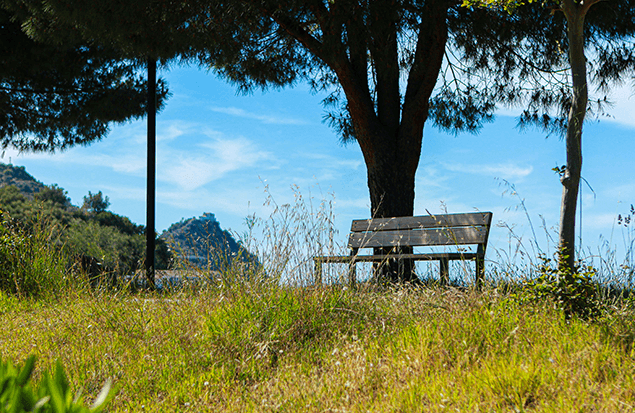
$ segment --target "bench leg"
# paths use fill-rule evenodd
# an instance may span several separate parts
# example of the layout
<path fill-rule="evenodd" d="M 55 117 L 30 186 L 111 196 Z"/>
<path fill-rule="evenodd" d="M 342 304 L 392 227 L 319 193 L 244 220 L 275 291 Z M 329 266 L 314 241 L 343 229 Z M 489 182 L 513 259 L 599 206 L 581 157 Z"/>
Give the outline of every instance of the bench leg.
<path fill-rule="evenodd" d="M 446 258 L 442 258 L 439 260 L 440 264 L 440 284 L 445 285 L 449 284 L 449 260 Z"/>
<path fill-rule="evenodd" d="M 351 288 L 355 288 L 356 282 L 356 263 L 352 260 L 349 265 L 349 272 L 348 276 L 349 280 L 349 284 Z"/>
<path fill-rule="evenodd" d="M 314 260 L 314 281 L 315 285 L 321 285 L 322 283 L 322 262 L 318 260 Z"/>
<path fill-rule="evenodd" d="M 476 260 L 476 274 L 475 276 L 476 288 L 479 289 L 481 288 L 483 283 L 484 277 L 484 257 L 477 257 Z"/>

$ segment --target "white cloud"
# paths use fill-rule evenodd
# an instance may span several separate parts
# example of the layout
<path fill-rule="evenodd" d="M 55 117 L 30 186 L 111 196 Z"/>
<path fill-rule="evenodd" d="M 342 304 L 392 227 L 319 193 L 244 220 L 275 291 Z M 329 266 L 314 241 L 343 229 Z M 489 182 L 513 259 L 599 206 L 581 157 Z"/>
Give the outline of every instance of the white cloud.
<path fill-rule="evenodd" d="M 339 209 L 361 209 L 369 212 L 370 208 L 370 200 L 368 196 L 364 197 L 344 199 L 335 199 L 332 203 Z"/>
<path fill-rule="evenodd" d="M 509 180 L 524 178 L 533 172 L 533 166 L 529 166 L 523 167 L 510 163 L 490 165 L 445 163 L 441 163 L 449 171 L 473 174 L 486 175 Z"/>
<path fill-rule="evenodd" d="M 450 178 L 445 174 L 441 174 L 438 168 L 430 165 L 426 165 L 420 167 L 417 173 L 416 178 L 416 188 L 438 188 L 447 189 L 447 183 Z"/>
<path fill-rule="evenodd" d="M 220 179 L 228 173 L 234 171 L 255 166 L 261 161 L 270 160 L 273 156 L 268 152 L 259 150 L 254 143 L 244 138 L 240 137 L 235 139 L 217 138 L 210 142 L 197 145 L 198 150 L 169 150 L 169 155 L 161 158 L 157 176 L 160 180 L 178 185 L 183 191 L 193 191 L 210 182 Z"/>
<path fill-rule="evenodd" d="M 145 150 L 141 153 L 130 151 L 122 153 L 104 154 L 92 148 L 83 148 L 77 147 L 64 152 L 50 153 L 39 153 L 19 152 L 13 149 L 7 150 L 3 159 L 7 161 L 29 160 L 44 161 L 50 164 L 93 166 L 107 167 L 116 172 L 131 174 L 145 173 Z"/>
<path fill-rule="evenodd" d="M 601 213 L 597 214 L 589 214 L 583 215 L 583 221 L 582 225 L 583 229 L 588 230 L 592 229 L 595 230 L 599 230 L 606 235 L 610 234 L 616 225 L 617 221 L 617 215 L 610 213 Z"/>
<path fill-rule="evenodd" d="M 258 120 L 264 123 L 271 124 L 298 125 L 305 125 L 309 123 L 307 121 L 287 117 L 267 115 L 263 115 L 245 111 L 246 110 L 234 107 L 210 107 L 210 110 L 216 112 L 244 118 Z"/>
<path fill-rule="evenodd" d="M 101 185 L 99 189 L 112 198 L 123 199 L 139 201 L 146 201 L 146 190 L 145 186 L 139 187 L 130 187 L 107 185 Z"/>
<path fill-rule="evenodd" d="M 294 155 L 295 158 L 306 158 L 306 159 L 318 161 L 320 166 L 323 168 L 342 169 L 347 169 L 358 170 L 363 164 L 362 160 L 358 159 L 344 159 L 321 153 L 311 152 L 299 152 Z"/>
<path fill-rule="evenodd" d="M 628 203 L 632 201 L 635 197 L 635 183 L 626 183 L 626 182 L 619 185 L 611 186 L 602 189 L 601 194 L 602 197 L 614 200 L 618 202 L 624 202 Z"/>
<path fill-rule="evenodd" d="M 190 134 L 196 129 L 198 125 L 190 122 L 176 121 L 170 121 L 168 122 L 159 122 L 157 126 L 157 142 L 166 141 L 171 141 L 185 134 Z M 145 136 L 147 137 L 147 133 Z"/>
<path fill-rule="evenodd" d="M 611 122 L 629 127 L 635 127 L 635 118 L 633 114 L 635 111 L 635 95 L 634 90 L 631 84 L 625 84 L 621 86 L 613 88 L 609 95 L 609 99 L 612 103 L 611 107 L 607 108 L 607 111 L 610 117 L 605 119 Z"/>

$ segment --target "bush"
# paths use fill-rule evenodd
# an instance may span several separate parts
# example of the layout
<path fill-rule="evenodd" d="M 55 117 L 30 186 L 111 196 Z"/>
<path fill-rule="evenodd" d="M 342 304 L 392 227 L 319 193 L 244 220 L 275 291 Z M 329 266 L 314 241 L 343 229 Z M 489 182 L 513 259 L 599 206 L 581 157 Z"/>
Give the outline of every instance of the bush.
<path fill-rule="evenodd" d="M 582 264 L 578 264 L 572 271 L 567 268 L 560 268 L 556 262 L 563 262 L 562 257 L 555 261 L 545 256 L 538 257 L 542 262 L 538 267 L 538 276 L 534 279 L 523 284 L 522 288 L 513 296 L 522 301 L 533 301 L 551 299 L 559 309 L 564 311 L 565 317 L 569 318 L 576 316 L 585 319 L 596 318 L 601 312 L 601 308 L 598 289 L 592 280 L 596 273 L 593 267 Z"/>
<path fill-rule="evenodd" d="M 95 413 L 103 410 L 107 401 L 114 397 L 110 393 L 111 384 L 109 380 L 105 385 L 93 405 L 89 408 L 84 405 L 80 393 L 73 395 L 62 367 L 58 361 L 54 374 L 44 373 L 43 377 L 38 386 L 34 386 L 29 382 L 35 365 L 35 356 L 30 356 L 21 369 L 14 367 L 10 361 L 3 363 L 0 359 L 0 413 L 20 413 L 24 412 L 59 413 L 83 413 L 88 412 Z"/>
<path fill-rule="evenodd" d="M 86 222 L 78 220 L 68 227 L 64 234 L 67 248 L 72 254 L 78 254 L 96 258 L 105 270 L 113 271 L 118 274 L 130 274 L 141 268 L 145 253 L 145 238 L 141 235 L 127 235 L 110 226 L 102 226 L 95 222 Z"/>

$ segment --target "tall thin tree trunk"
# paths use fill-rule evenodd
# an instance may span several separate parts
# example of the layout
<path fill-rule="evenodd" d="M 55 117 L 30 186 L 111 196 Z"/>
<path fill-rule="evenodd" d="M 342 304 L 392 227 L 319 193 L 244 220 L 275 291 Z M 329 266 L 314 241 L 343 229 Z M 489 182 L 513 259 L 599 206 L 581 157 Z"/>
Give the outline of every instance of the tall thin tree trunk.
<path fill-rule="evenodd" d="M 583 124 L 587 108 L 588 96 L 586 65 L 586 60 L 584 52 L 584 19 L 589 8 L 595 1 L 577 3 L 572 0 L 563 0 L 562 8 L 567 20 L 568 27 L 569 59 L 571 67 L 572 85 L 572 103 L 568 118 L 568 124 L 566 138 L 566 147 L 567 163 L 561 181 L 563 186 L 560 221 L 560 230 L 559 245 L 561 256 L 559 263 L 560 269 L 573 272 L 575 268 L 575 219 L 581 173 L 582 163 L 582 156 L 581 143 Z"/>

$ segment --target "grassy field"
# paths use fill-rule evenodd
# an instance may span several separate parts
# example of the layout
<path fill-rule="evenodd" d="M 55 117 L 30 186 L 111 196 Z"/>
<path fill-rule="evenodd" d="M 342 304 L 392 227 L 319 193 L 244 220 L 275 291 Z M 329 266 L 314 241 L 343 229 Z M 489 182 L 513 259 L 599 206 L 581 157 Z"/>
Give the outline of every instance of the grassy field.
<path fill-rule="evenodd" d="M 596 321 L 568 320 L 548 302 L 521 306 L 493 287 L 480 291 L 430 288 L 375 291 L 352 291 L 342 287 L 296 288 L 252 282 L 198 292 L 186 292 L 164 295 L 97 294 L 86 292 L 36 300 L 0 295 L 0 357 L 22 363 L 31 353 L 39 357 L 35 377 L 61 360 L 74 388 L 82 388 L 89 398 L 94 397 L 107 379 L 112 377 L 119 392 L 109 406 L 108 411 L 191 411 L 238 412 L 299 411 L 320 412 L 411 411 L 510 412 L 519 411 L 598 412 L 635 411 L 634 313 L 627 301 L 618 301 Z"/>
<path fill-rule="evenodd" d="M 427 284 L 416 288 L 372 288 L 363 283 L 356 291 L 337 283 L 337 268 L 329 275 L 332 286 L 312 287 L 312 256 L 341 252 L 333 241 L 333 216 L 328 201 L 314 206 L 297 193 L 296 205 L 280 205 L 261 229 L 261 244 L 249 243 L 257 220 L 253 218 L 243 245 L 258 256 L 262 266 L 258 271 L 241 266 L 232 267 L 216 284 L 200 290 L 157 294 L 90 289 L 84 279 L 68 269 L 68 259 L 53 242 L 46 227 L 33 235 L 0 224 L 0 300 L 0 359 L 22 364 L 31 355 L 37 356 L 34 383 L 61 361 L 74 390 L 82 389 L 90 403 L 110 378 L 117 391 L 106 411 L 274 412 L 635 412 L 635 303 L 633 289 L 632 242 L 628 247 L 627 260 L 621 265 L 613 253 L 598 254 L 594 268 L 581 266 L 579 275 L 564 283 L 553 262 L 524 249 L 520 239 L 506 251 L 489 250 L 487 285 L 480 292 L 471 288 L 473 270 L 461 266 L 451 269 L 460 288 L 435 286 L 438 268 L 420 274 Z M 585 321 L 557 308 L 592 309 Z"/>

